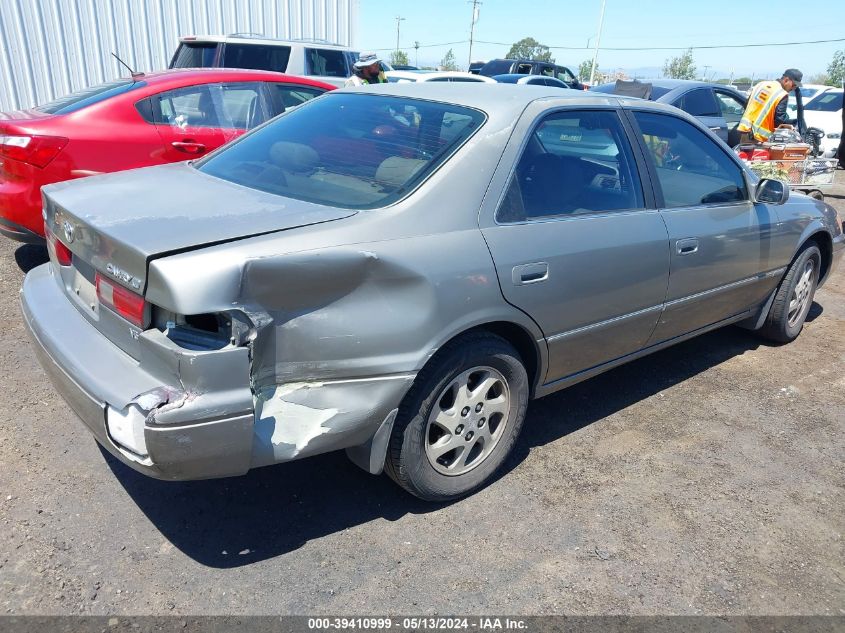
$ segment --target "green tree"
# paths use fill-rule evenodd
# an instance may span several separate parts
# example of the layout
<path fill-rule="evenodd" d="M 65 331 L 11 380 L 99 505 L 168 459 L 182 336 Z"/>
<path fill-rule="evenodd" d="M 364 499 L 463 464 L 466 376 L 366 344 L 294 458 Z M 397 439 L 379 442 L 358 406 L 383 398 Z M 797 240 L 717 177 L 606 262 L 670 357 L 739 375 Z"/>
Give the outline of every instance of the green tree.
<path fill-rule="evenodd" d="M 585 60 L 578 66 L 578 72 L 579 78 L 583 81 L 588 81 L 590 77 L 592 68 L 592 60 Z M 598 65 L 596 67 L 596 73 L 598 74 L 599 70 Z"/>
<path fill-rule="evenodd" d="M 455 56 L 451 47 L 443 58 L 440 63 L 440 67 L 446 71 L 454 71 L 458 70 L 456 61 Z"/>
<path fill-rule="evenodd" d="M 845 50 L 839 50 L 834 55 L 832 60 L 827 68 L 828 81 L 826 82 L 828 85 L 841 86 L 845 80 Z"/>
<path fill-rule="evenodd" d="M 533 38 L 527 37 L 513 44 L 505 57 L 508 59 L 526 59 L 551 62 L 555 62 L 548 47 L 540 43 Z"/>
<path fill-rule="evenodd" d="M 690 80 L 696 78 L 696 68 L 693 58 L 692 49 L 688 49 L 681 56 L 669 59 L 667 59 L 664 65 L 663 70 L 664 75 L 669 78 L 680 79 L 686 79 Z"/>
<path fill-rule="evenodd" d="M 390 53 L 390 63 L 392 66 L 401 65 L 409 65 L 409 61 L 408 56 L 404 51 L 399 50 L 395 50 Z"/>

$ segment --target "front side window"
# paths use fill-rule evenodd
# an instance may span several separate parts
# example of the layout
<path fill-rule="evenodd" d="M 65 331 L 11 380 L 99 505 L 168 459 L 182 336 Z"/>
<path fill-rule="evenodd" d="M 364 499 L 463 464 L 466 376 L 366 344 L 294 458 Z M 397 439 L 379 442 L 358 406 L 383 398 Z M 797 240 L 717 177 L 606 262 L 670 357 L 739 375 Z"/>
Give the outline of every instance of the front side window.
<path fill-rule="evenodd" d="M 157 123 L 183 129 L 191 127 L 234 129 L 246 130 L 256 126 L 268 118 L 261 93 L 261 84 L 255 82 L 245 83 L 207 84 L 178 89 L 162 93 L 152 98 L 152 109 Z"/>
<path fill-rule="evenodd" d="M 720 116 L 720 111 L 714 98 L 711 90 L 702 88 L 689 91 L 685 94 L 673 104 L 677 107 L 696 117 L 716 117 Z"/>
<path fill-rule="evenodd" d="M 288 46 L 249 44 L 238 44 L 226 43 L 224 50 L 223 67 L 265 70 L 280 72 L 286 71 L 291 50 Z"/>
<path fill-rule="evenodd" d="M 563 82 L 568 84 L 575 82 L 575 77 L 567 68 L 563 67 L 556 67 L 556 78 Z"/>
<path fill-rule="evenodd" d="M 200 163 L 198 168 L 205 173 L 248 187 L 291 198 L 349 209 L 370 209 L 385 206 L 407 195 L 441 164 L 484 123 L 485 115 L 477 110 L 461 106 L 405 98 L 360 94 L 330 94 L 293 110 Z"/>
<path fill-rule="evenodd" d="M 350 73 L 345 54 L 342 50 L 307 48 L 305 53 L 307 68 L 307 74 L 317 76 L 348 77 Z"/>
<path fill-rule="evenodd" d="M 718 144 L 690 123 L 674 116 L 636 111 L 634 115 L 639 125 L 647 152 L 654 164 L 663 194 L 665 206 L 669 208 L 731 203 L 748 200 L 747 189 L 741 168 L 722 150 Z"/>
<path fill-rule="evenodd" d="M 733 125 L 739 123 L 744 112 L 745 108 L 744 104 L 736 97 L 728 93 L 720 91 L 716 91 L 716 95 L 722 115 L 729 125 Z"/>
<path fill-rule="evenodd" d="M 547 115 L 532 133 L 513 175 L 503 202 L 496 215 L 499 222 L 515 222 L 545 217 L 564 216 L 642 208 L 644 204 L 641 187 L 630 149 L 618 116 L 614 111 L 567 111 Z"/>
<path fill-rule="evenodd" d="M 294 108 L 325 92 L 323 89 L 293 84 L 279 83 L 267 83 L 271 91 L 279 102 L 278 113 Z"/>

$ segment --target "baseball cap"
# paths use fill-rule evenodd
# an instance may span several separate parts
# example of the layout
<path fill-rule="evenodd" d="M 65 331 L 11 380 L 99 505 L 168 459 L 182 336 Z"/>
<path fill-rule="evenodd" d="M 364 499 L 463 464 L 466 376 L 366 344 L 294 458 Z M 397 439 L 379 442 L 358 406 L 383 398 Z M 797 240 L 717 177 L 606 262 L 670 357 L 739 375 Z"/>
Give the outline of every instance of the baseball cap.
<path fill-rule="evenodd" d="M 366 67 L 382 61 L 374 52 L 366 52 L 360 54 L 358 60 L 354 63 L 354 67 L 357 69 L 365 68 Z"/>
<path fill-rule="evenodd" d="M 791 68 L 783 71 L 783 76 L 788 78 L 792 80 L 797 86 L 801 86 L 802 84 L 803 73 L 797 69 Z"/>

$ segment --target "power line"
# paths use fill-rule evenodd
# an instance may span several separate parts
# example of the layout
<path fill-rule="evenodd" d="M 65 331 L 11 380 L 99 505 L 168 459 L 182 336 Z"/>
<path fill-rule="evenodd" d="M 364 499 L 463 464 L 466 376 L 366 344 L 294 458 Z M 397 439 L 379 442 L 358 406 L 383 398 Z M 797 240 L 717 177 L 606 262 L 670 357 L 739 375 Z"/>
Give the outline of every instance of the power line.
<path fill-rule="evenodd" d="M 419 46 L 413 46 L 416 48 L 429 48 L 436 47 L 449 46 L 468 43 L 468 40 L 460 40 L 462 41 L 457 41 L 434 44 L 419 44 Z M 391 47 L 389 48 L 380 48 L 368 49 L 374 52 L 389 51 L 396 50 Z"/>
<path fill-rule="evenodd" d="M 690 50 L 736 48 L 745 48 L 779 46 L 787 46 L 845 42 L 845 38 L 832 39 L 795 42 L 786 42 L 724 45 L 696 45 L 676 47 L 602 47 L 602 50 L 623 51 L 647 51 L 670 50 Z M 549 49 L 577 50 L 588 50 L 588 47 L 572 46 L 548 46 Z M 476 40 L 476 42 L 490 45 L 511 46 L 508 43 Z"/>

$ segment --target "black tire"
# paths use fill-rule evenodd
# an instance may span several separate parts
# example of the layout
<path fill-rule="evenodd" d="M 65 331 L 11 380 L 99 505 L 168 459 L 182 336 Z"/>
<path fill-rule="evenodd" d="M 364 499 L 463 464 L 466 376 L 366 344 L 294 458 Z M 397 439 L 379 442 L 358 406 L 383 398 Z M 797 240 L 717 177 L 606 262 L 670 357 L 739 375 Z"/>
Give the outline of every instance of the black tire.
<path fill-rule="evenodd" d="M 521 357 L 511 344 L 495 335 L 478 331 L 457 339 L 438 351 L 418 375 L 411 389 L 402 402 L 392 432 L 385 467 L 387 474 L 398 484 L 412 494 L 424 500 L 442 502 L 456 499 L 474 492 L 491 480 L 509 455 L 519 435 L 525 416 L 529 394 L 528 377 Z M 435 468 L 427 453 L 427 446 L 431 446 L 432 429 L 429 425 L 429 417 L 438 405 L 443 412 L 445 391 L 467 374 L 472 378 L 472 369 L 487 368 L 498 374 L 496 384 L 502 387 L 500 377 L 506 382 L 506 415 L 499 423 L 504 425 L 488 454 L 469 470 L 460 474 L 444 474 Z M 465 429 L 475 429 L 475 424 L 484 425 L 484 419 L 476 417 L 473 423 L 472 411 Z M 458 442 L 467 431 L 458 431 L 459 423 L 449 436 Z M 461 453 L 466 449 L 469 459 L 478 444 L 485 445 L 476 438 L 470 449 L 458 447 Z M 462 422 L 455 407 L 455 422 Z M 493 415 L 487 428 L 492 428 Z M 446 467 L 441 463 L 437 468 L 442 470 Z"/>
<path fill-rule="evenodd" d="M 780 284 L 766 320 L 759 332 L 762 336 L 775 342 L 786 343 L 793 341 L 800 334 L 807 315 L 812 304 L 815 291 L 818 283 L 821 261 L 821 252 L 815 243 L 810 242 L 797 254 Z M 792 314 L 790 310 L 790 304 L 796 292 L 796 288 L 806 272 L 809 265 L 813 265 L 809 280 L 809 287 L 800 295 L 805 297 L 800 304 L 800 310 Z"/>

